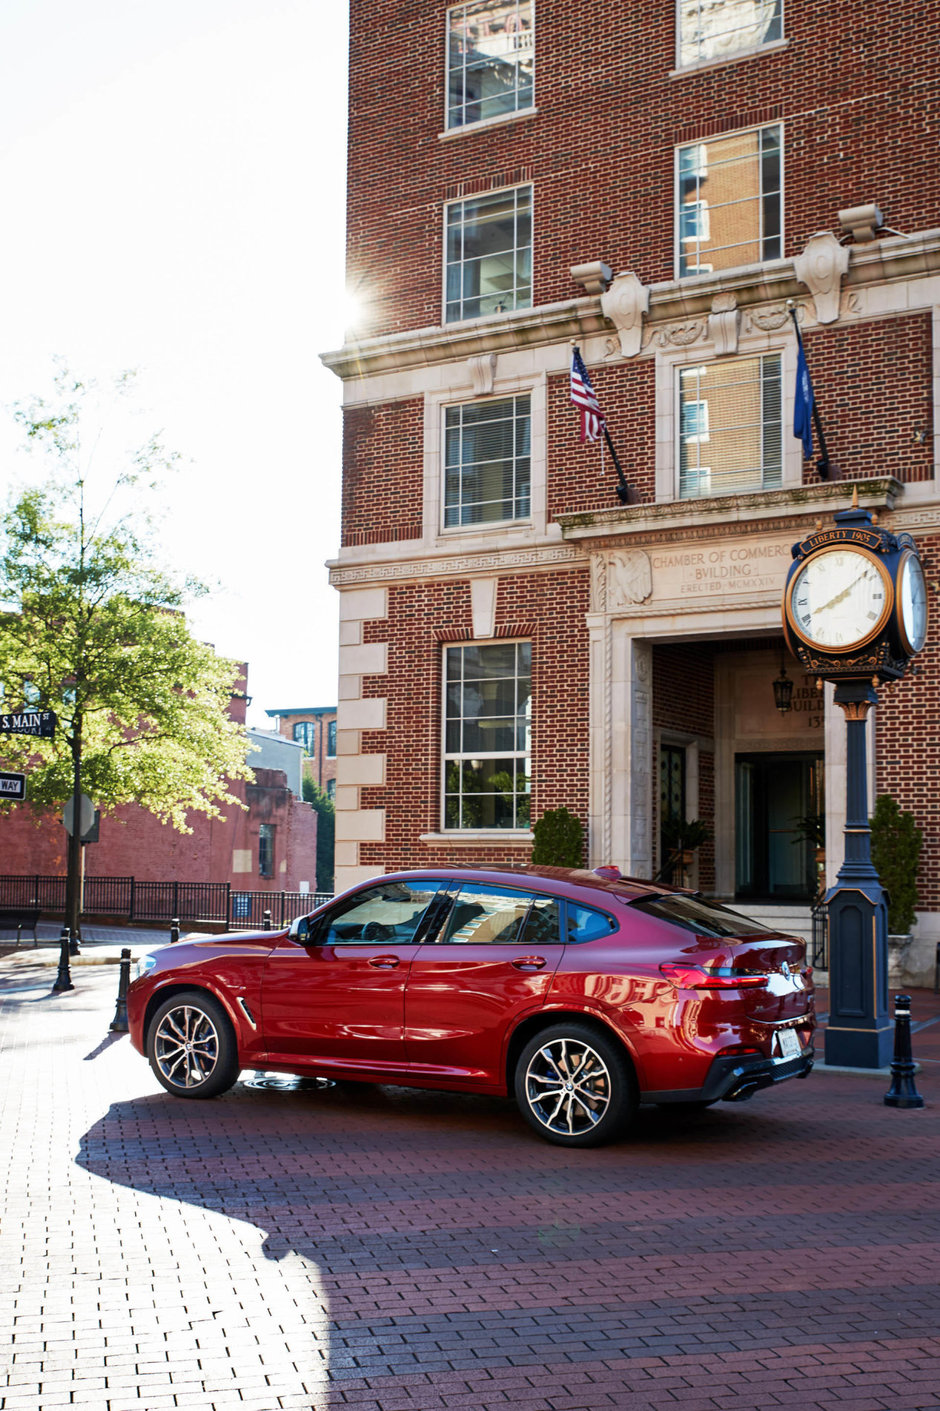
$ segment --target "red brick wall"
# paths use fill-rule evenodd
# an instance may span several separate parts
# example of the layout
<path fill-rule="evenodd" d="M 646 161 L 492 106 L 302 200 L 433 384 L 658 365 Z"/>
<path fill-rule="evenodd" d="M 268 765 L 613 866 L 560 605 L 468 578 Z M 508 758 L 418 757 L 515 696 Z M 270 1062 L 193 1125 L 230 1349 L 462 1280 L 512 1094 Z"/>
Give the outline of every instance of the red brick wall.
<path fill-rule="evenodd" d="M 925 313 L 815 330 L 805 335 L 804 345 L 830 456 L 846 480 L 892 475 L 901 482 L 926 481 L 933 479 L 932 394 L 932 341 L 931 314 Z M 811 462 L 804 462 L 804 478 L 809 481 L 817 479 Z M 914 442 L 915 427 L 926 433 L 923 443 Z M 820 453 L 814 433 L 815 455 Z"/>
<path fill-rule="evenodd" d="M 906 232 L 939 225 L 935 183 L 922 178 L 935 170 L 940 91 L 935 82 L 936 12 L 916 0 L 898 0 L 887 19 L 884 6 L 856 12 L 841 4 L 822 10 L 815 0 L 788 0 L 785 10 L 786 49 L 671 78 L 675 55 L 674 6 L 659 4 L 614 5 L 606 0 L 592 10 L 587 44 L 582 10 L 558 5 L 536 6 L 536 116 L 440 140 L 445 125 L 445 2 L 403 8 L 398 0 L 351 0 L 348 274 L 351 287 L 368 303 L 363 335 L 441 324 L 443 202 L 456 194 L 532 180 L 534 187 L 534 301 L 540 305 L 584 293 L 570 278 L 571 265 L 601 257 L 615 270 L 633 269 L 645 283 L 671 279 L 673 272 L 673 155 L 676 144 L 772 121 L 784 122 L 785 255 L 793 255 L 819 229 L 837 228 L 837 209 L 877 200 L 890 226 Z"/>
<path fill-rule="evenodd" d="M 423 402 L 420 398 L 378 406 L 347 408 L 344 414 L 342 513 L 342 545 L 352 545 L 420 538 L 422 533 Z"/>
<path fill-rule="evenodd" d="M 210 819 L 201 814 L 190 814 L 191 834 L 182 834 L 133 804 L 101 817 L 99 842 L 84 848 L 86 877 L 134 877 L 145 882 L 167 880 L 229 882 L 236 888 L 250 890 L 296 890 L 301 879 L 316 887 L 316 814 L 310 805 L 297 801 L 286 786 L 282 771 L 256 770 L 256 785 L 234 784 L 231 791 L 249 804 L 247 812 L 232 806 L 223 819 Z M 39 814 L 26 803 L 0 817 L 0 874 L 65 876 L 67 835 L 58 814 Z M 267 822 L 275 827 L 275 873 L 270 879 L 258 876 L 258 824 Z M 252 870 L 247 873 L 232 871 L 234 849 L 251 851 Z"/>
<path fill-rule="evenodd" d="M 548 517 L 617 507 L 618 476 L 608 448 L 598 443 L 580 443 L 580 418 L 570 401 L 568 374 L 548 380 Z M 591 380 L 610 427 L 611 436 L 627 482 L 637 491 L 640 502 L 652 502 L 655 498 L 655 362 L 650 358 L 614 366 L 590 368 Z"/>
<path fill-rule="evenodd" d="M 315 727 L 312 753 L 303 760 L 304 773 L 325 789 L 329 781 L 335 781 L 337 773 L 337 755 L 328 755 L 328 724 L 337 720 L 336 710 L 326 714 L 312 710 L 296 710 L 278 717 L 278 728 L 281 735 L 290 740 L 294 739 L 294 725 L 303 722 L 313 723 Z"/>
<path fill-rule="evenodd" d="M 436 860 L 436 851 L 417 841 L 422 833 L 440 831 L 441 686 L 443 646 L 471 637 L 470 591 L 467 582 L 432 582 L 390 587 L 388 619 L 366 625 L 365 640 L 388 641 L 388 674 L 364 680 L 365 695 L 388 697 L 387 730 L 363 733 L 363 752 L 388 752 L 386 787 L 362 789 L 362 808 L 387 807 L 385 843 L 361 845 L 360 863 L 389 869 L 425 865 Z M 532 755 L 532 817 L 535 821 L 546 809 L 565 805 L 587 825 L 588 797 L 588 659 L 584 619 L 590 596 L 587 570 L 563 569 L 553 572 L 500 578 L 497 602 L 497 635 L 532 640 L 533 688 Z M 466 863 L 520 861 L 527 855 L 523 849 L 498 845 L 460 848 L 459 860 Z"/>
<path fill-rule="evenodd" d="M 902 809 L 912 811 L 925 837 L 918 877 L 920 908 L 940 910 L 940 727 L 940 638 L 936 625 L 940 611 L 940 593 L 935 586 L 940 578 L 940 535 L 916 535 L 928 582 L 928 606 L 932 617 L 928 640 L 915 665 L 901 681 L 879 689 L 879 704 L 873 713 L 877 764 L 876 793 L 891 793 Z"/>

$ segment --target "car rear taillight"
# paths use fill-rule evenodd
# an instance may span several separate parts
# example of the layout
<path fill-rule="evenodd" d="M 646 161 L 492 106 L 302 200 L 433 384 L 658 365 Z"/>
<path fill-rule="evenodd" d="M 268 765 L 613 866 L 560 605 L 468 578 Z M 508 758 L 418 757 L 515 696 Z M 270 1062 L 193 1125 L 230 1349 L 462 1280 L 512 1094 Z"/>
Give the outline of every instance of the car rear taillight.
<path fill-rule="evenodd" d="M 686 964 L 666 962 L 660 965 L 660 970 L 664 977 L 678 989 L 731 989 L 754 988 L 766 984 L 769 976 L 765 973 L 739 971 L 729 968 L 711 968 Z"/>

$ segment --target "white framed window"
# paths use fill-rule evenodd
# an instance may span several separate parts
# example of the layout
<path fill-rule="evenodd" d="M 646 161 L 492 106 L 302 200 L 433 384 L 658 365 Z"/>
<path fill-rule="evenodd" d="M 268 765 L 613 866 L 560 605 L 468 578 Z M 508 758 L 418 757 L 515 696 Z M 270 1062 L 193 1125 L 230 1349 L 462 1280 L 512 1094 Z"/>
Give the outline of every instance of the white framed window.
<path fill-rule="evenodd" d="M 676 272 L 678 277 L 782 258 L 782 129 L 778 123 L 680 147 L 676 151 Z"/>
<path fill-rule="evenodd" d="M 444 673 L 443 826 L 444 830 L 527 829 L 530 822 L 531 694 L 531 642 L 517 641 L 486 644 L 472 642 L 444 648 Z"/>
<path fill-rule="evenodd" d="M 445 210 L 445 322 L 449 323 L 532 306 L 532 187 L 527 185 L 463 199 L 449 204 Z"/>
<path fill-rule="evenodd" d="M 782 0 L 677 0 L 677 66 L 684 67 L 700 63 L 719 61 L 782 39 L 783 30 Z"/>
<path fill-rule="evenodd" d="M 444 528 L 529 518 L 531 509 L 531 407 L 529 394 L 512 397 L 458 404 L 444 407 Z"/>
<path fill-rule="evenodd" d="M 296 722 L 293 726 L 293 737 L 294 741 L 303 745 L 305 756 L 311 756 L 315 753 L 316 737 L 316 723 L 311 721 Z"/>
<path fill-rule="evenodd" d="M 452 129 L 532 108 L 534 101 L 534 0 L 470 0 L 447 11 L 447 104 L 446 127 Z"/>
<path fill-rule="evenodd" d="M 748 492 L 781 487 L 783 480 L 782 360 L 779 352 L 754 356 L 721 359 L 702 365 L 679 367 L 676 378 L 679 485 L 679 499 Z"/>

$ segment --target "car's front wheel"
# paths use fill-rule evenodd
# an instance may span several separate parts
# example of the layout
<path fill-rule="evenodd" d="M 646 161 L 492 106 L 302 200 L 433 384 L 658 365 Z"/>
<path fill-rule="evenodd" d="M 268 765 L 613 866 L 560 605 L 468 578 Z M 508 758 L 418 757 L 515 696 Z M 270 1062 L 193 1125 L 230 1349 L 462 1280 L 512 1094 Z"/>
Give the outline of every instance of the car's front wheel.
<path fill-rule="evenodd" d="M 555 1144 L 576 1147 L 598 1146 L 613 1139 L 623 1131 L 637 1107 L 636 1085 L 629 1061 L 616 1042 L 589 1026 L 574 1022 L 555 1025 L 534 1037 L 523 1050 L 515 1071 L 515 1097 L 524 1117 L 541 1136 Z"/>
<path fill-rule="evenodd" d="M 165 1089 L 174 1095 L 189 1098 L 207 1098 L 215 1096 L 231 1087 L 238 1077 L 239 1068 L 236 1038 L 227 1014 L 217 1000 L 201 992 L 181 992 L 166 1000 L 155 1012 L 149 1026 L 146 1043 L 147 1056 L 154 1074 Z"/>

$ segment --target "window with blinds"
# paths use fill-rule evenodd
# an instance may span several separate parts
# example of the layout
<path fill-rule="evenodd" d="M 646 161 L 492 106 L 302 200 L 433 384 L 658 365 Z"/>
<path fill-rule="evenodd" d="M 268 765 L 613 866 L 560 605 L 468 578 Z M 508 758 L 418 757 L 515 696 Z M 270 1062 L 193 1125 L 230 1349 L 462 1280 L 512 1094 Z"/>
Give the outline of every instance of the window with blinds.
<path fill-rule="evenodd" d="M 678 369 L 679 497 L 684 499 L 738 493 L 779 487 L 782 482 L 782 409 L 781 358 L 779 354 L 729 359 Z"/>

